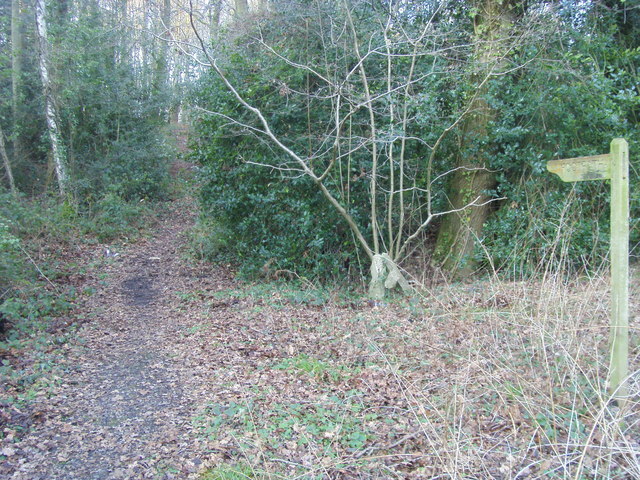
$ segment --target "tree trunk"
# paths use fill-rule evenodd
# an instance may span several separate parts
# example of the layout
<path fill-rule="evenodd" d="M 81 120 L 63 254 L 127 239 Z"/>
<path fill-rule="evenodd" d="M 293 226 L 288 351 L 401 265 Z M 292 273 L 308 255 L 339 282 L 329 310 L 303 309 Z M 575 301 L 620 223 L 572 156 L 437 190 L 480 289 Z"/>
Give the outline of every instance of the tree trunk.
<path fill-rule="evenodd" d="M 159 43 L 157 43 L 155 69 L 153 75 L 153 90 L 156 94 L 165 95 L 169 82 L 169 44 L 171 40 L 171 0 L 163 0 L 162 9 L 160 13 L 160 26 Z M 159 118 L 163 118 L 167 116 L 167 111 L 164 104 L 161 105 L 158 111 Z"/>
<path fill-rule="evenodd" d="M 21 4 L 21 0 L 12 0 L 11 27 L 11 56 L 12 70 L 11 74 L 12 88 L 12 112 L 13 130 L 12 134 L 13 146 L 13 155 L 14 161 L 23 159 L 25 150 L 23 145 L 21 131 L 21 111 L 20 106 L 21 102 L 22 82 L 22 63 L 23 41 L 22 27 Z"/>
<path fill-rule="evenodd" d="M 169 88 L 172 83 L 171 78 L 171 74 L 169 66 L 170 58 L 170 43 L 172 39 L 171 23 L 172 21 L 171 0 L 164 0 L 164 5 L 162 14 L 162 18 L 165 29 L 165 34 L 164 36 L 165 40 L 162 47 L 163 64 L 162 81 L 162 90 L 167 93 Z M 171 118 L 177 113 L 177 106 L 170 103 L 168 110 L 168 122 L 171 122 Z"/>
<path fill-rule="evenodd" d="M 235 16 L 240 17 L 247 14 L 249 10 L 248 1 L 249 0 L 235 0 Z"/>
<path fill-rule="evenodd" d="M 162 37 L 164 41 L 161 48 L 162 50 L 162 62 L 163 70 L 162 74 L 163 76 L 162 80 L 166 86 L 168 82 L 169 68 L 168 69 L 169 55 L 169 43 L 172 37 L 171 32 L 171 22 L 172 18 L 171 13 L 171 0 L 164 0 L 162 13 L 161 17 L 163 25 L 163 33 Z"/>
<path fill-rule="evenodd" d="M 7 177 L 9 182 L 10 190 L 15 197 L 18 194 L 16 189 L 10 161 L 6 151 L 4 140 L 4 134 L 0 125 L 0 156 L 2 156 L 3 161 Z"/>
<path fill-rule="evenodd" d="M 485 80 L 491 72 L 499 71 L 500 67 L 504 62 L 504 55 L 507 49 L 504 43 L 505 35 L 513 24 L 512 13 L 514 6 L 514 0 L 477 0 L 478 13 L 474 17 L 475 50 L 472 64 L 478 69 L 473 75 L 473 81 L 480 86 L 472 100 L 467 118 L 463 121 L 461 141 L 457 163 L 458 170 L 454 173 L 449 188 L 449 209 L 463 209 L 445 216 L 439 230 L 436 245 L 436 258 L 441 262 L 442 268 L 454 278 L 460 279 L 469 276 L 475 269 L 474 253 L 477 239 L 481 236 L 483 226 L 491 211 L 490 198 L 486 192 L 496 186 L 496 175 L 489 170 L 489 146 L 482 142 L 487 138 L 489 124 L 495 117 L 496 113 L 487 102 L 488 84 Z M 464 207 L 472 202 L 480 206 Z"/>
<path fill-rule="evenodd" d="M 216 38 L 219 32 L 220 23 L 221 17 L 222 4 L 222 0 L 212 0 L 209 5 L 210 13 L 210 38 L 212 39 Z"/>
<path fill-rule="evenodd" d="M 68 178 L 66 160 L 63 144 L 58 123 L 56 104 L 49 72 L 48 42 L 47 35 L 46 12 L 45 0 L 35 0 L 35 7 L 36 35 L 39 48 L 39 66 L 45 102 L 45 115 L 51 144 L 52 154 L 60 194 L 63 196 L 67 193 L 68 187 Z"/>

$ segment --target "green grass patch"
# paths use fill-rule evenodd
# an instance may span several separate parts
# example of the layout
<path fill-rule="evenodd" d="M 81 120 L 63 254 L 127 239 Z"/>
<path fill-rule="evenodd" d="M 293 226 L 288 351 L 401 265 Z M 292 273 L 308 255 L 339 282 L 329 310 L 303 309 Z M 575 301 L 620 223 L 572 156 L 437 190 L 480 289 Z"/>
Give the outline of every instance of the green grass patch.
<path fill-rule="evenodd" d="M 295 357 L 283 359 L 273 366 L 274 369 L 285 370 L 308 375 L 322 381 L 330 381 L 336 383 L 345 380 L 358 373 L 358 369 L 345 366 L 332 364 L 309 356 L 305 354 L 301 354 Z"/>
<path fill-rule="evenodd" d="M 200 476 L 200 480 L 259 480 L 267 478 L 269 477 L 262 475 L 250 466 L 245 464 L 240 464 L 238 465 L 222 465 L 206 471 Z"/>
<path fill-rule="evenodd" d="M 358 400 L 360 393 L 352 390 L 342 397 L 332 395 L 322 404 L 284 403 L 275 403 L 266 408 L 250 402 L 244 404 L 232 402 L 225 404 L 211 404 L 199 415 L 193 419 L 193 423 L 200 434 L 212 440 L 228 437 L 234 438 L 243 449 L 250 450 L 258 445 L 274 453 L 285 447 L 309 448 L 331 458 L 338 458 L 340 452 L 348 451 L 352 452 L 362 449 L 369 439 L 373 438 L 375 433 L 368 428 L 368 422 L 378 417 L 374 413 L 366 413 L 363 406 Z"/>

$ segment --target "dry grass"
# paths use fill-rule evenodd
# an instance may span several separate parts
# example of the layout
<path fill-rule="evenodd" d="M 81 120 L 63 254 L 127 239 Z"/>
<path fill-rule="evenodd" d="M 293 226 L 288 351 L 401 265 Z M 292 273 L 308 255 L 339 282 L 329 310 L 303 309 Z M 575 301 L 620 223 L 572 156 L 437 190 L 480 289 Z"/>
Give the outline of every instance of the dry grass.
<path fill-rule="evenodd" d="M 160 242 L 144 241 L 109 267 L 109 283 L 91 272 L 89 285 L 97 291 L 80 311 L 93 320 L 76 334 L 81 340 L 69 358 L 50 377 L 57 382 L 33 394 L 39 403 L 25 413 L 7 403 L 0 417 L 7 424 L 1 456 L 9 468 L 33 468 L 17 478 L 56 477 L 52 472 L 91 471 L 94 465 L 132 467 L 131 478 L 198 478 L 206 480 L 269 479 L 640 479 L 640 351 L 638 343 L 639 272 L 633 272 L 631 286 L 630 399 L 622 409 L 612 403 L 607 392 L 609 317 L 609 280 L 605 271 L 581 278 L 557 274 L 564 265 L 548 261 L 532 282 L 506 282 L 496 277 L 466 284 L 426 284 L 415 298 L 398 297 L 378 307 L 361 298 L 323 292 L 306 283 L 301 290 L 291 285 L 238 285 L 222 267 L 188 265 L 175 253 L 180 228 L 163 228 Z M 174 389 L 183 392 L 179 405 L 153 407 L 147 394 L 105 399 L 96 393 L 114 388 L 92 372 L 105 370 L 104 352 L 119 353 L 109 367 L 121 373 L 122 385 L 149 381 L 129 351 L 143 351 L 169 361 L 163 371 Z M 103 424 L 89 417 L 76 424 L 67 420 L 85 412 L 133 411 L 121 424 L 137 424 L 139 405 L 154 412 L 144 417 L 164 425 L 152 438 L 144 431 Z M 156 300 L 142 313 L 121 300 L 125 286 L 135 287 L 141 278 L 154 278 Z M 42 359 L 45 348 L 56 352 L 53 336 L 27 356 L 8 350 L 1 374 L 30 358 Z M 3 385 L 10 393 L 26 388 L 21 380 L 45 362 L 39 360 L 22 369 L 26 373 Z M 29 416 L 32 429 L 22 440 L 16 427 Z M 153 383 L 160 399 L 169 387 Z M 139 289 L 137 298 L 148 301 L 150 292 Z M 123 455 L 100 454 L 111 451 L 116 443 Z M 57 455 L 40 447 L 46 443 Z M 144 443 L 139 451 L 129 446 Z"/>
<path fill-rule="evenodd" d="M 270 359 L 253 366 L 267 376 L 245 371 L 235 373 L 236 384 L 246 386 L 237 392 L 240 414 L 232 412 L 213 429 L 208 430 L 215 453 L 203 478 L 382 478 L 627 479 L 640 478 L 639 350 L 632 339 L 630 398 L 622 410 L 607 395 L 608 280 L 604 274 L 569 281 L 560 275 L 543 274 L 540 281 L 513 283 L 493 279 L 471 284 L 434 287 L 412 301 L 401 299 L 382 307 L 342 307 L 333 301 L 310 312 L 309 305 L 294 305 L 278 293 L 249 299 L 260 307 L 252 322 L 270 333 L 274 352 Z M 636 312 L 638 289 L 632 288 L 631 312 Z M 632 337 L 637 336 L 638 320 L 631 318 Z M 202 424 L 211 419 L 203 415 Z"/>

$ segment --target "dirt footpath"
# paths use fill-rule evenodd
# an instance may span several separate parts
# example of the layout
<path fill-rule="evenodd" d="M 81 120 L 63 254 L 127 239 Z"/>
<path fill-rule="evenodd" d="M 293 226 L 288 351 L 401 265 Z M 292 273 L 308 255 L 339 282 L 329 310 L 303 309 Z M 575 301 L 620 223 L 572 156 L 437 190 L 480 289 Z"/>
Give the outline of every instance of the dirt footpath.
<path fill-rule="evenodd" d="M 192 219 L 179 204 L 160 224 L 156 236 L 133 246 L 113 258 L 113 262 L 105 267 L 106 278 L 95 285 L 96 292 L 81 308 L 90 319 L 80 330 L 65 359 L 65 372 L 51 398 L 42 398 L 38 406 L 39 418 L 33 431 L 12 447 L 15 453 L 9 460 L 14 473 L 8 478 L 29 480 L 77 479 L 184 478 L 195 475 L 206 453 L 192 434 L 191 421 L 208 388 L 204 379 L 193 370 L 179 351 L 189 351 L 184 333 L 195 319 L 189 311 L 181 308 L 176 293 L 189 290 L 205 280 L 208 285 L 228 286 L 229 280 L 222 275 L 217 279 L 184 265 L 179 249 Z"/>

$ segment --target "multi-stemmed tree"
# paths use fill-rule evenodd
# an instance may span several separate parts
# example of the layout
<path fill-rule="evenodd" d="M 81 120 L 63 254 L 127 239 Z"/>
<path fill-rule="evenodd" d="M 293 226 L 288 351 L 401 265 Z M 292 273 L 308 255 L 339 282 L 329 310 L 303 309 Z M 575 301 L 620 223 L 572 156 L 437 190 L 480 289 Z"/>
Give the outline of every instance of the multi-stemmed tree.
<path fill-rule="evenodd" d="M 475 24 L 475 34 L 461 36 L 456 29 L 453 6 L 447 2 L 429 2 L 419 6 L 395 1 L 377 9 L 367 2 L 316 2 L 311 5 L 283 2 L 278 5 L 282 30 L 270 31 L 278 20 L 270 16 L 242 39 L 250 44 L 258 68 L 269 76 L 272 62 L 280 65 L 289 77 L 273 78 L 274 92 L 310 111 L 303 129 L 293 133 L 287 125 L 273 125 L 271 108 L 278 107 L 252 95 L 231 65 L 201 42 L 206 61 L 247 114 L 235 114 L 201 105 L 202 112 L 217 116 L 234 129 L 270 142 L 278 153 L 269 159 L 244 158 L 246 162 L 284 181 L 300 175 L 308 179 L 345 222 L 371 263 L 371 295 L 378 298 L 398 282 L 408 288 L 398 266 L 435 218 L 445 215 L 453 220 L 446 223 L 451 246 L 457 264 L 472 253 L 473 245 L 467 230 L 478 231 L 487 215 L 487 206 L 496 199 L 486 193 L 494 181 L 481 152 L 473 159 L 462 153 L 455 164 L 444 159 L 452 132 L 462 132 L 474 142 L 484 135 L 493 114 L 484 96 L 493 76 L 500 74 L 510 45 L 524 42 L 513 28 L 513 3 L 493 1 L 479 2 L 470 14 Z M 475 86 L 466 100 L 444 103 L 433 89 L 467 75 Z M 353 176 L 368 183 L 367 196 L 356 196 L 351 193 Z M 453 177 L 450 202 L 443 202 L 443 179 Z M 278 37 L 297 30 L 299 37 L 288 41 Z M 361 215 L 365 201 L 369 215 Z M 473 222 L 459 221 L 469 217 Z"/>

